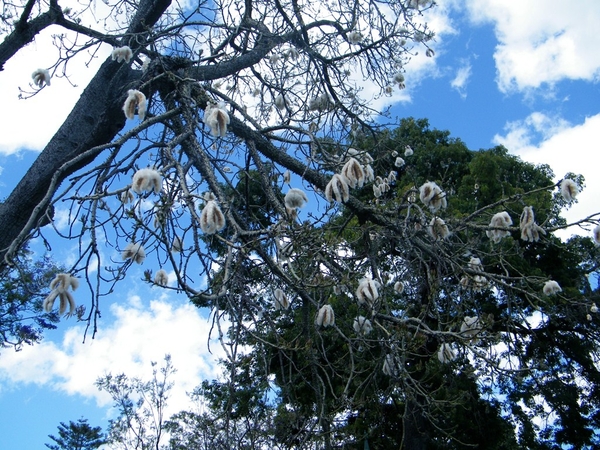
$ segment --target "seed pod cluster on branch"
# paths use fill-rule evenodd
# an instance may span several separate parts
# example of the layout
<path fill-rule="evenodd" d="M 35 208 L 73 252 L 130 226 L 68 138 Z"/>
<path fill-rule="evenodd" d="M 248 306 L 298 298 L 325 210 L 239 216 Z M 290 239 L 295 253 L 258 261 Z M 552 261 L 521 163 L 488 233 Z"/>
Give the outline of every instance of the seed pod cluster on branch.
<path fill-rule="evenodd" d="M 432 129 L 425 119 L 403 119 L 394 129 L 380 127 L 371 96 L 382 98 L 410 81 L 405 66 L 418 50 L 433 55 L 428 45 L 434 35 L 421 18 L 433 2 L 408 0 L 376 2 L 333 0 L 327 6 L 313 2 L 218 1 L 189 6 L 160 0 L 118 3 L 129 15 L 115 30 L 94 30 L 68 23 L 92 41 L 60 49 L 69 56 L 108 43 L 115 49 L 18 190 L 0 205 L 0 252 L 7 263 L 12 261 L 20 245 L 31 236 L 72 239 L 79 253 L 71 273 L 85 273 L 94 291 L 87 320 L 97 330 L 101 302 L 119 281 L 146 270 L 145 283 L 169 288 L 168 295 L 186 295 L 194 305 L 209 310 L 215 324 L 210 333 L 224 345 L 227 380 L 213 384 L 222 419 L 217 424 L 222 448 L 237 448 L 236 432 L 256 429 L 274 433 L 260 448 L 393 448 L 412 441 L 416 448 L 428 448 L 428 438 L 476 448 L 474 427 L 481 422 L 508 431 L 507 447 L 533 448 L 569 420 L 600 430 L 600 416 L 586 413 L 600 407 L 593 385 L 597 380 L 598 319 L 591 316 L 598 294 L 588 281 L 595 276 L 600 240 L 599 215 L 582 218 L 576 223 L 591 236 L 563 242 L 553 232 L 571 227 L 559 214 L 584 186 L 583 180 L 569 173 L 559 185 L 547 167 L 528 164 L 499 147 L 474 152 L 448 133 Z M 61 298 L 60 312 L 73 311 L 70 274 L 53 283 L 45 308 L 52 309 L 55 298 Z M 531 430 L 552 418 L 546 405 L 560 418 L 530 437 L 515 436 L 514 429 Z M 551 403 L 564 396 L 563 385 L 571 392 L 572 409 Z M 52 207 L 69 221 L 65 231 L 52 216 Z M 39 88 L 50 81 L 43 71 L 32 79 Z M 520 239 L 511 221 L 520 215 Z M 509 403 L 500 408 L 498 395 Z M 256 417 L 266 422 L 253 428 Z"/>

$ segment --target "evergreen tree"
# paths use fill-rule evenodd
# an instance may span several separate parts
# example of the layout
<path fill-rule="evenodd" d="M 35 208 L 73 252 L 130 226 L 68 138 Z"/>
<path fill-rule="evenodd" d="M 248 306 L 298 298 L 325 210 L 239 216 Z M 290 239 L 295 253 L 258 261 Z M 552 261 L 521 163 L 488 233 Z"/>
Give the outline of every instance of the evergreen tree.
<path fill-rule="evenodd" d="M 75 241 L 78 254 L 68 276 L 84 278 L 93 295 L 86 319 L 91 330 L 98 330 L 99 300 L 125 278 L 132 264 L 152 263 L 174 270 L 178 290 L 200 307 L 211 307 L 217 335 L 226 352 L 227 380 L 202 386 L 212 408 L 209 416 L 192 416 L 226 448 L 244 448 L 259 442 L 286 448 L 357 448 L 391 444 L 414 450 L 474 446 L 489 448 L 535 448 L 600 446 L 597 353 L 599 346 L 597 292 L 588 282 L 596 276 L 600 230 L 598 213 L 568 225 L 559 212 L 573 203 L 585 180 L 569 172 L 556 184 L 548 167 L 526 164 L 500 147 L 474 153 L 446 131 L 431 130 L 425 120 L 404 119 L 396 130 L 385 129 L 375 118 L 370 99 L 404 88 L 404 66 L 417 50 L 432 56 L 433 33 L 422 19 L 432 0 L 330 0 L 325 16 L 321 3 L 308 1 L 230 0 L 175 4 L 168 0 L 109 0 L 105 19 L 95 15 L 92 27 L 82 25 L 81 16 L 91 11 L 86 2 L 67 12 L 55 0 L 6 3 L 0 23 L 0 67 L 50 24 L 79 34 L 77 39 L 55 39 L 57 59 L 49 70 L 35 69 L 31 95 L 43 95 L 55 70 L 68 76 L 76 55 L 109 43 L 113 54 L 104 62 L 61 127 L 0 208 L 0 266 L 11 266 L 28 237 L 46 235 Z M 148 386 L 122 376 L 102 384 L 119 402 L 123 414 L 113 427 L 158 446 L 165 421 L 137 415 L 136 401 L 127 394 L 147 391 Z M 54 205 L 70 208 L 64 233 L 48 226 Z M 576 225 L 592 235 L 563 242 L 553 233 Z M 167 385 L 155 377 L 153 407 L 162 406 Z M 264 424 L 265 434 L 245 434 L 252 424 Z M 486 429 L 497 432 L 494 440 L 486 439 Z M 146 270 L 146 281 L 153 283 L 152 269 Z"/>
<path fill-rule="evenodd" d="M 52 450 L 89 450 L 96 449 L 106 443 L 101 427 L 93 427 L 89 425 L 87 419 L 81 418 L 77 422 L 69 421 L 69 425 L 61 422 L 58 428 L 58 438 L 53 435 L 49 435 L 50 439 L 56 444 L 45 444 L 46 447 Z"/>

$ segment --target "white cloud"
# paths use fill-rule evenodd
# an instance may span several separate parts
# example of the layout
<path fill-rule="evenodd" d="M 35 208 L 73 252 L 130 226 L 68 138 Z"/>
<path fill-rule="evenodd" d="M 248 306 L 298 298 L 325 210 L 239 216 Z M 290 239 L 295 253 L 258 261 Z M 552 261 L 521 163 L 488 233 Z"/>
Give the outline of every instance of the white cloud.
<path fill-rule="evenodd" d="M 466 88 L 468 83 L 469 83 L 472 72 L 472 66 L 468 60 L 463 60 L 460 67 L 457 70 L 455 78 L 450 82 L 451 87 L 457 91 L 463 99 L 467 96 Z"/>
<path fill-rule="evenodd" d="M 580 0 L 576 2 L 565 0 L 539 0 L 517 1 L 495 0 L 469 0 L 467 7 L 472 20 L 477 23 L 493 23 L 498 43 L 494 56 L 498 73 L 498 86 L 504 92 L 537 88 L 546 83 L 550 85 L 564 79 L 598 81 L 600 74 L 600 34 L 597 27 L 600 22 L 600 10 L 597 0 Z"/>
<path fill-rule="evenodd" d="M 71 57 L 65 62 L 65 48 L 59 49 L 56 43 L 60 43 L 71 51 L 89 43 L 88 38 L 56 25 L 52 25 L 38 33 L 32 42 L 19 50 L 5 65 L 1 76 L 0 93 L 2 100 L 2 108 L 0 112 L 3 133 L 0 145 L 0 153 L 11 154 L 23 149 L 41 151 L 67 117 L 83 91 L 112 50 L 109 45 L 91 46 Z M 122 29 L 122 21 L 128 16 L 123 8 L 118 15 L 112 0 L 82 4 L 76 0 L 65 0 L 61 2 L 61 7 L 71 9 L 70 17 L 82 25 L 91 28 L 100 28 L 101 32 L 109 33 L 116 29 Z M 37 68 L 48 69 L 52 76 L 50 85 L 39 91 L 32 83 L 31 75 Z M 25 99 L 19 98 L 20 92 Z"/>
<path fill-rule="evenodd" d="M 0 360 L 0 379 L 18 384 L 35 383 L 70 395 L 76 394 L 95 399 L 99 406 L 105 406 L 111 402 L 106 393 L 98 391 L 94 384 L 97 378 L 110 372 L 114 374 L 124 373 L 130 377 L 151 378 L 151 361 L 161 364 L 164 355 L 170 354 L 177 372 L 173 379 L 175 383 L 169 403 L 171 412 L 175 412 L 187 406 L 186 392 L 190 391 L 204 379 L 217 379 L 220 373 L 216 361 L 225 355 L 220 345 L 213 340 L 211 344 L 212 355 L 207 348 L 212 319 L 203 317 L 195 306 L 188 303 L 176 306 L 166 295 L 159 300 L 152 300 L 149 305 L 137 296 L 131 296 L 126 305 L 112 304 L 111 311 L 117 319 L 111 324 L 101 326 L 95 338 L 82 343 L 83 326 L 79 325 L 68 328 L 61 343 L 45 341 L 38 345 L 25 348 L 20 352 L 4 351 Z M 69 322 L 64 320 L 61 325 Z"/>
<path fill-rule="evenodd" d="M 23 149 L 41 150 L 64 121 L 86 86 L 94 75 L 100 65 L 110 53 L 110 47 L 104 46 L 92 60 L 87 68 L 84 64 L 91 57 L 84 52 L 74 57 L 67 67 L 70 81 L 65 78 L 60 78 L 56 72 L 51 79 L 51 86 L 47 86 L 31 98 L 19 99 L 20 89 L 30 93 L 37 90 L 32 85 L 31 73 L 38 68 L 47 68 L 53 65 L 58 56 L 58 49 L 52 45 L 52 34 L 65 31 L 53 25 L 40 33 L 33 43 L 22 49 L 11 59 L 5 65 L 0 86 L 0 96 L 3 100 L 3 107 L 0 111 L 0 122 L 3 130 L 11 130 L 4 133 L 0 146 L 0 153 L 11 154 Z M 24 98 L 29 95 L 24 93 Z"/>
<path fill-rule="evenodd" d="M 510 150 L 515 150 L 534 145 L 538 142 L 548 139 L 564 130 L 572 127 L 567 121 L 558 116 L 552 116 L 539 112 L 534 112 L 523 120 L 509 122 L 505 125 L 506 135 L 495 135 L 493 140 L 495 144 L 499 144 L 503 145 Z"/>
<path fill-rule="evenodd" d="M 517 154 L 524 160 L 538 164 L 549 164 L 555 174 L 555 181 L 559 181 L 568 171 L 585 176 L 586 187 L 577 198 L 579 202 L 563 212 L 563 216 L 570 222 L 578 220 L 600 211 L 600 207 L 597 200 L 600 196 L 600 181 L 596 173 L 600 160 L 599 144 L 600 140 L 600 114 L 588 117 L 580 124 L 572 125 L 560 118 L 556 117 L 552 118 L 540 113 L 534 113 L 523 121 L 509 123 L 507 127 L 507 134 L 503 136 L 497 135 L 494 139 L 495 143 L 505 145 L 513 154 Z M 536 136 L 541 136 L 540 142 L 534 142 Z"/>

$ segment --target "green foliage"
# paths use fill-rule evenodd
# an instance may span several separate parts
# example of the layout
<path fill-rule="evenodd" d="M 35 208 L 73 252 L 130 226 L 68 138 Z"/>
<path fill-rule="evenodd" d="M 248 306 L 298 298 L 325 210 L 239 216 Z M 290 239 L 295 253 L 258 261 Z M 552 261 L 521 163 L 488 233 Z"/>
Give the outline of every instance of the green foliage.
<path fill-rule="evenodd" d="M 114 449 L 121 448 L 126 449 L 133 448 L 141 450 L 159 449 L 165 428 L 166 417 L 164 415 L 170 391 L 173 385 L 170 379 L 175 372 L 170 355 L 165 355 L 163 366 L 157 368 L 157 363 L 152 362 L 152 378 L 149 382 L 138 378 L 130 378 L 124 374 L 113 375 L 109 374 L 100 378 L 95 382 L 98 389 L 106 392 L 112 397 L 115 407 L 118 412 L 118 417 L 109 421 L 106 441 Z"/>
<path fill-rule="evenodd" d="M 595 440 L 600 401 L 595 388 L 599 374 L 593 362 L 598 340 L 596 322 L 585 317 L 598 295 L 588 282 L 597 269 L 598 250 L 589 238 L 574 238 L 564 243 L 548 232 L 536 243 L 520 239 L 519 218 L 524 207 L 532 205 L 537 223 L 549 230 L 566 225 L 559 213 L 565 202 L 556 200 L 550 167 L 527 164 L 500 147 L 473 152 L 447 132 L 430 129 L 426 120 L 407 119 L 395 130 L 353 145 L 372 154 L 375 173 L 399 172 L 389 191 L 374 199 L 370 183 L 351 193 L 370 207 L 382 219 L 370 220 L 346 206 L 320 227 L 290 226 L 287 231 L 293 256 L 282 264 L 282 272 L 298 282 L 280 286 L 292 300 L 289 310 L 274 311 L 268 301 L 277 280 L 266 267 L 253 262 L 253 270 L 238 272 L 240 292 L 252 285 L 266 318 L 256 321 L 250 299 L 224 307 L 234 314 L 242 314 L 254 324 L 249 332 L 236 329 L 235 341 L 251 346 L 251 354 L 226 365 L 235 383 L 213 383 L 207 393 L 214 409 L 234 418 L 254 416 L 257 410 L 272 410 L 273 437 L 283 447 L 300 448 L 322 445 L 326 448 L 396 447 L 442 449 L 473 447 L 493 449 L 542 448 L 553 441 L 580 447 Z M 427 181 L 434 181 L 444 190 L 449 207 L 435 214 L 446 222 L 453 234 L 448 239 L 433 242 L 426 229 L 433 214 L 419 202 L 418 188 Z M 371 310 L 355 301 L 356 282 L 366 273 L 380 281 L 380 298 Z M 507 236 L 495 243 L 486 234 L 493 214 L 506 210 L 514 220 Z M 315 328 L 314 319 L 320 306 L 330 304 L 337 315 L 334 328 Z M 465 316 L 479 317 L 482 330 L 474 340 L 459 334 Z M 478 288 L 467 288 L 475 277 L 468 263 L 475 256 L 481 260 L 486 282 Z M 370 318 L 374 330 L 367 336 L 356 335 L 352 327 L 358 314 Z M 451 343 L 458 357 L 446 365 L 439 362 L 437 352 L 443 342 Z M 541 295 L 543 283 L 552 278 L 563 288 L 560 296 Z M 546 415 L 544 405 L 549 405 L 556 417 L 540 428 L 538 418 Z M 350 256 L 341 265 L 328 256 L 341 250 Z M 389 356 L 396 366 L 395 373 L 383 373 L 383 364 Z M 275 404 L 252 402 L 276 391 Z M 406 287 L 402 294 L 394 293 L 393 283 L 400 280 Z M 407 160 L 402 168 L 394 168 L 396 154 Z M 403 157 L 406 146 L 414 150 L 414 155 Z"/>
<path fill-rule="evenodd" d="M 43 309 L 42 304 L 50 282 L 58 270 L 54 262 L 46 257 L 36 261 L 30 259 L 25 249 L 16 265 L 10 268 L 4 267 L 1 272 L 0 293 L 0 348 L 13 347 L 17 350 L 21 349 L 24 344 L 32 345 L 41 341 L 44 330 L 55 329 L 59 318 L 56 312 L 46 313 Z"/>
<path fill-rule="evenodd" d="M 93 427 L 89 425 L 87 419 L 81 418 L 77 422 L 69 421 L 68 425 L 62 422 L 58 427 L 58 437 L 51 435 L 48 436 L 57 444 L 45 444 L 46 447 L 52 450 L 90 450 L 98 448 L 106 443 L 101 427 Z"/>

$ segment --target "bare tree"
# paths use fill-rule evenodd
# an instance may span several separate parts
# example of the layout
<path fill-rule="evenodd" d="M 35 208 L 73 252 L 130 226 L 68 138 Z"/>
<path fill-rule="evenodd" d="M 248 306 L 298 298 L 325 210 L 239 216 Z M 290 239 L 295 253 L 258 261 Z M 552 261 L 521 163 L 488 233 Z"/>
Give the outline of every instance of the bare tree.
<path fill-rule="evenodd" d="M 543 373 L 552 381 L 564 380 L 568 344 L 553 341 L 557 328 L 570 339 L 582 333 L 590 342 L 576 358 L 581 378 L 568 380 L 569 389 L 587 380 L 575 397 L 593 411 L 597 331 L 586 315 L 596 309 L 582 280 L 595 271 L 595 264 L 578 273 L 570 289 L 550 278 L 551 268 L 538 262 L 561 245 L 551 232 L 570 226 L 559 218 L 560 207 L 573 201 L 583 181 L 571 175 L 557 187 L 546 169 L 523 164 L 499 150 L 473 155 L 442 134 L 429 140 L 425 125 L 395 139 L 378 130 L 373 102 L 404 87 L 404 66 L 418 49 L 430 56 L 433 34 L 420 18 L 432 1 L 378 1 L 336 0 L 325 2 L 262 0 L 202 2 L 193 6 L 157 0 L 107 2 L 111 30 L 84 28 L 78 19 L 88 9 L 64 11 L 57 1 L 15 3 L 4 6 L 0 65 L 51 23 L 78 34 L 74 41 L 58 40 L 61 56 L 48 73 L 37 72 L 34 82 L 45 89 L 50 76 L 70 72 L 69 60 L 76 52 L 94 54 L 101 45 L 113 45 L 112 57 L 106 60 L 67 119 L 0 209 L 0 248 L 4 264 L 12 264 L 17 250 L 34 233 L 52 233 L 52 210 L 67 206 L 71 225 L 61 237 L 79 242 L 79 257 L 70 274 L 87 279 L 94 290 L 87 321 L 96 330 L 101 299 L 126 277 L 129 266 L 149 259 L 176 272 L 177 286 L 165 288 L 184 292 L 196 305 L 214 310 L 215 331 L 228 351 L 230 415 L 249 343 L 255 348 L 252 370 L 269 386 L 274 375 L 282 400 L 282 441 L 294 448 L 340 447 L 340 432 L 365 397 L 376 394 L 379 405 L 398 401 L 403 445 L 412 449 L 426 448 L 430 439 L 462 441 L 448 415 L 469 402 L 465 392 L 477 400 L 499 383 L 516 392 L 522 380 L 547 388 L 542 401 L 527 398 L 535 416 L 557 414 L 564 423 L 595 416 L 582 410 L 577 415 L 556 400 L 554 387 L 536 378 L 542 358 L 535 347 L 551 341 L 553 369 Z M 596 255 L 589 239 L 578 247 L 579 262 L 589 263 Z M 167 285 L 164 273 L 146 271 L 148 283 Z M 598 224 L 598 214 L 577 223 L 587 228 Z M 467 370 L 481 381 L 475 386 L 468 381 Z M 527 411 L 503 411 L 519 419 Z M 409 159 L 416 153 L 422 164 L 414 166 Z M 462 381 L 469 389 L 448 389 Z M 592 440 L 586 427 L 581 439 Z M 90 276 L 89 267 L 101 268 Z"/>
<path fill-rule="evenodd" d="M 160 449 L 165 447 L 161 444 L 164 439 L 165 424 L 167 419 L 165 412 L 168 403 L 169 393 L 173 385 L 171 379 L 176 371 L 172 364 L 170 355 L 165 355 L 164 360 L 164 365 L 157 367 L 157 363 L 152 362 L 153 374 L 151 381 L 147 381 L 137 378 L 130 378 L 125 374 L 108 374 L 98 379 L 96 385 L 100 391 L 105 391 L 110 395 L 119 414 L 117 418 L 110 421 L 107 433 L 107 441 L 112 448 L 141 450 Z"/>

